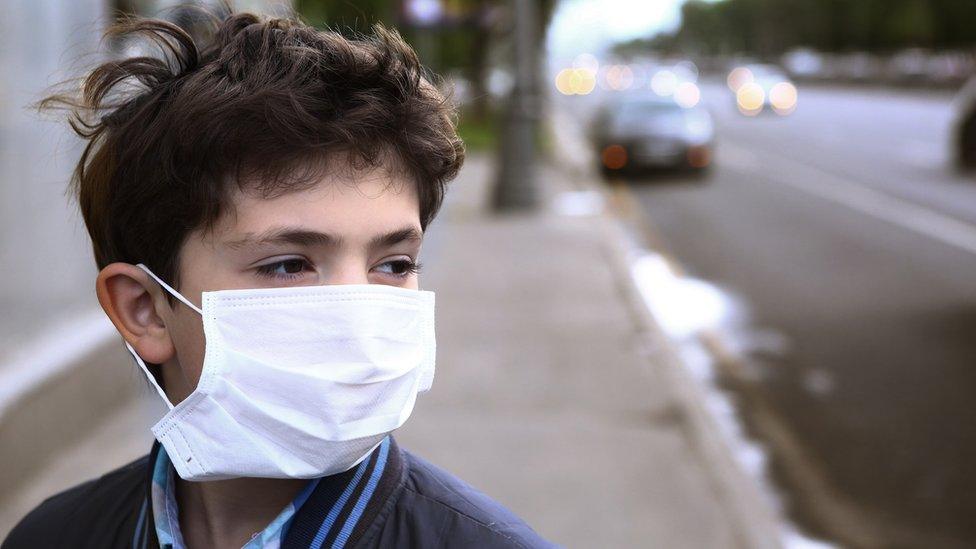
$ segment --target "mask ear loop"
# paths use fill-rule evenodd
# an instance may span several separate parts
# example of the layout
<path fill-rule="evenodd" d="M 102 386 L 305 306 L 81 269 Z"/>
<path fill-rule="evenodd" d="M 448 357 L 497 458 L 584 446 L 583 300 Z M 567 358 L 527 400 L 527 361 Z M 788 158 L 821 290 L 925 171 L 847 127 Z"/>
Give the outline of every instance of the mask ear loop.
<path fill-rule="evenodd" d="M 190 301 L 158 277 L 145 265 L 140 263 L 136 266 L 140 268 L 150 276 L 162 287 L 173 296 L 195 311 L 202 316 L 203 315 L 203 311 Z"/>
<path fill-rule="evenodd" d="M 151 384 L 155 389 L 169 409 L 171 410 L 175 407 L 169 400 L 167 396 L 152 374 L 149 370 L 146 364 L 127 341 L 125 341 L 126 348 L 135 359 L 138 364 L 145 374 Z"/>
<path fill-rule="evenodd" d="M 175 407 L 169 400 L 162 388 L 149 370 L 146 364 L 136 352 L 132 346 L 126 340 L 125 345 L 127 349 L 134 358 L 152 385 L 171 411 Z M 202 310 L 158 277 L 145 265 L 140 263 L 137 266 L 145 272 L 169 293 L 202 316 Z"/>

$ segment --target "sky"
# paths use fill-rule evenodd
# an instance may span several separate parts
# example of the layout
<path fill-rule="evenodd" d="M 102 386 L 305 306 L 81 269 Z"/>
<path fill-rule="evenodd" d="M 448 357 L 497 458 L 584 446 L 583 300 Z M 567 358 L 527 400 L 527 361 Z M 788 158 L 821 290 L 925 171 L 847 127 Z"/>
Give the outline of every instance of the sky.
<path fill-rule="evenodd" d="M 562 0 L 556 7 L 547 38 L 547 44 L 550 56 L 557 58 L 572 57 L 582 52 L 597 53 L 613 43 L 639 37 L 648 37 L 662 31 L 675 29 L 680 22 L 680 6 L 684 0 Z"/>

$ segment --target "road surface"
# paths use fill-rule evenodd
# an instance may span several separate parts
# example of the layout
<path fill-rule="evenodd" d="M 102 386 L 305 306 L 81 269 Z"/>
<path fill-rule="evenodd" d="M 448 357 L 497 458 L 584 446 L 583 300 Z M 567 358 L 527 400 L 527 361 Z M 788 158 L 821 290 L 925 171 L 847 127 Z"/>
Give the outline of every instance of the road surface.
<path fill-rule="evenodd" d="M 801 87 L 798 111 L 789 117 L 739 115 L 726 88 L 715 83 L 703 86 L 703 96 L 716 120 L 720 146 L 712 175 L 705 184 L 668 174 L 626 181 L 669 249 L 693 275 L 715 282 L 746 300 L 756 333 L 776 334 L 774 348 L 743 357 L 761 372 L 752 392 L 788 431 L 838 501 L 819 500 L 791 479 L 790 464 L 773 462 L 801 524 L 825 536 L 856 544 L 820 505 L 850 504 L 884 546 L 955 546 L 976 541 L 976 393 L 976 182 L 952 174 L 948 168 L 949 96 L 933 94 Z M 785 459 L 772 440 L 773 456 Z"/>

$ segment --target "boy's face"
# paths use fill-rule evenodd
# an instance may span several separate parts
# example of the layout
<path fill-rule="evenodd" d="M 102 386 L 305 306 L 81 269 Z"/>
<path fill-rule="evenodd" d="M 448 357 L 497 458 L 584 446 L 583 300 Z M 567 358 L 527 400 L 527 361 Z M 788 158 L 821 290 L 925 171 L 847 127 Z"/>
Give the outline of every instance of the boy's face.
<path fill-rule="evenodd" d="M 181 251 L 179 292 L 199 306 L 202 292 L 229 289 L 345 284 L 383 284 L 418 290 L 418 277 L 412 266 L 418 261 L 422 236 L 416 187 L 407 177 L 384 169 L 339 176 L 327 176 L 311 188 L 268 199 L 249 192 L 238 193 L 232 198 L 231 207 L 210 232 L 198 231 L 190 234 Z M 163 381 L 170 400 L 175 404 L 188 396 L 197 385 L 203 365 L 205 342 L 200 315 L 176 300 L 171 307 L 162 291 L 153 292 L 153 304 L 167 331 L 175 352 L 162 366 Z"/>

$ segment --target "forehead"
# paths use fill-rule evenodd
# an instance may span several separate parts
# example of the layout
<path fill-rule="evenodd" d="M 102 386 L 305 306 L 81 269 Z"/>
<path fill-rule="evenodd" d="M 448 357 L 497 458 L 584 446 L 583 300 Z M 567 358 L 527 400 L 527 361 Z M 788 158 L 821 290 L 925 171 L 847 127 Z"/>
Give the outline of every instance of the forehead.
<path fill-rule="evenodd" d="M 229 197 L 227 215 L 222 216 L 214 228 L 217 236 L 260 232 L 270 227 L 286 224 L 336 234 L 347 234 L 351 236 L 381 231 L 391 226 L 401 227 L 410 224 L 420 227 L 420 205 L 416 185 L 405 172 L 380 166 L 362 169 L 325 169 L 309 178 L 307 183 L 292 190 L 268 196 L 258 190 L 256 186 L 235 186 Z"/>

